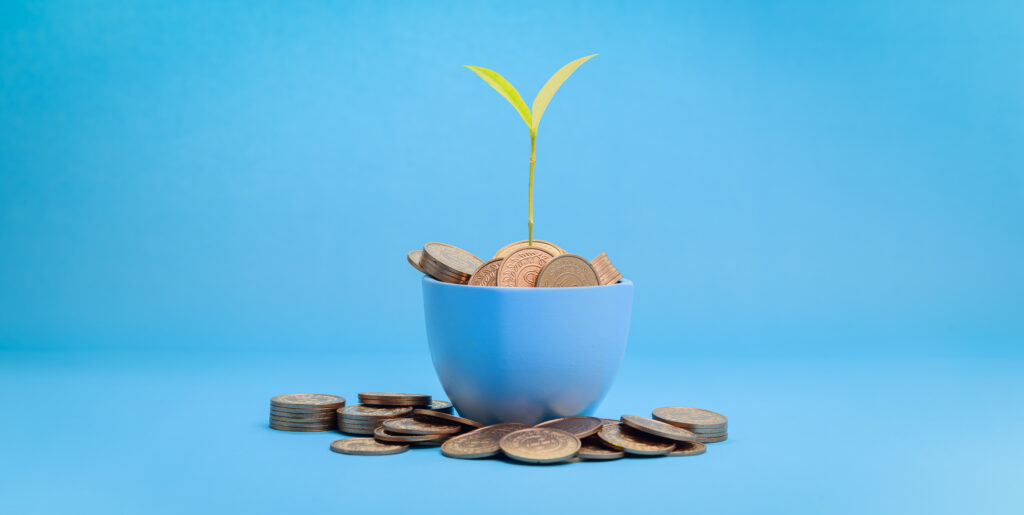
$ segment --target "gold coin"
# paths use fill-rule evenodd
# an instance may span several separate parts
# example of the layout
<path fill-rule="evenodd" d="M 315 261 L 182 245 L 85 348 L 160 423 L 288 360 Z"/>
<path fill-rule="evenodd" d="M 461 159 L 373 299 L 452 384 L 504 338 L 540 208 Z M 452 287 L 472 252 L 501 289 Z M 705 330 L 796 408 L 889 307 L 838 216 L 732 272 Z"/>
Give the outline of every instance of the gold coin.
<path fill-rule="evenodd" d="M 573 287 L 596 286 L 600 285 L 598 275 L 593 266 L 584 258 L 575 254 L 562 254 L 551 259 L 545 264 L 538 274 L 536 281 L 536 287 Z"/>
<path fill-rule="evenodd" d="M 582 441 L 581 447 L 577 455 L 580 458 L 587 460 L 613 460 L 625 457 L 625 452 L 621 450 L 613 450 L 604 445 L 600 441 L 595 442 L 590 439 Z"/>
<path fill-rule="evenodd" d="M 476 459 L 494 456 L 500 453 L 499 441 L 506 435 L 512 432 L 529 428 L 529 424 L 515 423 L 503 423 L 484 427 L 449 439 L 441 447 L 441 451 L 444 456 L 461 459 Z"/>
<path fill-rule="evenodd" d="M 690 442 L 697 441 L 696 435 L 688 430 L 649 418 L 631 415 L 623 415 L 621 418 L 622 423 L 633 429 L 648 433 L 655 436 L 675 441 L 683 441 Z"/>
<path fill-rule="evenodd" d="M 462 426 L 457 424 L 446 424 L 413 419 L 411 418 L 386 419 L 382 424 L 385 429 L 393 433 L 421 435 L 425 434 L 430 435 L 449 435 L 457 433 L 462 430 Z"/>
<path fill-rule="evenodd" d="M 376 420 L 408 416 L 412 414 L 413 408 L 409 407 L 379 407 L 359 405 L 352 405 L 336 410 L 339 416 L 346 419 L 355 419 Z"/>
<path fill-rule="evenodd" d="M 534 427 L 515 431 L 506 435 L 499 440 L 499 447 L 505 455 L 513 459 L 529 463 L 542 464 L 562 462 L 574 458 L 581 446 L 580 440 L 572 434 L 556 429 Z"/>
<path fill-rule="evenodd" d="M 434 242 L 425 244 L 423 251 L 425 260 L 438 265 L 441 271 L 458 277 L 465 276 L 467 279 L 483 262 L 481 259 L 466 251 L 450 245 Z"/>
<path fill-rule="evenodd" d="M 574 435 L 581 439 L 594 434 L 603 426 L 601 419 L 593 417 L 578 416 L 554 419 L 538 424 L 533 427 L 544 428 L 550 428 L 562 430 Z"/>
<path fill-rule="evenodd" d="M 509 255 L 502 261 L 498 271 L 497 286 L 506 287 L 534 287 L 539 273 L 546 263 L 554 257 L 553 253 L 538 247 L 528 247 L 517 250 Z"/>
<path fill-rule="evenodd" d="M 699 429 L 706 429 L 723 428 L 727 426 L 728 420 L 725 416 L 715 412 L 707 410 L 689 407 L 663 407 L 655 409 L 652 414 L 654 419 L 676 426 L 688 429 L 696 428 Z"/>
<path fill-rule="evenodd" d="M 430 395 L 405 393 L 383 392 L 364 392 L 358 394 L 359 399 L 362 404 L 381 406 L 429 406 L 432 400 Z"/>
<path fill-rule="evenodd" d="M 373 431 L 374 437 L 377 441 L 396 443 L 415 443 L 428 442 L 440 439 L 445 439 L 449 435 L 438 434 L 434 435 L 428 434 L 406 435 L 389 433 L 384 427 L 378 427 Z"/>
<path fill-rule="evenodd" d="M 411 250 L 407 255 L 407 259 L 410 265 L 411 265 L 421 273 L 429 275 L 420 265 L 420 262 L 422 258 L 422 250 Z"/>
<path fill-rule="evenodd" d="M 619 449 L 631 454 L 646 455 L 666 455 L 675 448 L 675 442 L 653 436 L 643 432 L 632 430 L 620 423 L 615 425 L 604 425 L 597 434 L 601 441 L 615 449 Z"/>
<path fill-rule="evenodd" d="M 705 444 L 697 442 L 679 442 L 674 450 L 669 453 L 668 456 L 692 456 L 702 454 L 706 451 L 707 448 Z"/>
<path fill-rule="evenodd" d="M 409 445 L 405 444 L 379 442 L 373 438 L 347 438 L 333 441 L 330 445 L 330 449 L 335 452 L 343 454 L 358 455 L 386 455 L 402 453 L 409 449 Z"/>
<path fill-rule="evenodd" d="M 318 407 L 321 408 L 339 407 L 344 406 L 345 402 L 344 398 L 332 395 L 322 394 L 289 394 L 272 397 L 271 401 L 272 406 L 302 408 Z"/>
<path fill-rule="evenodd" d="M 494 258 L 504 258 L 516 251 L 525 248 L 531 248 L 527 239 L 515 242 L 511 243 L 501 248 L 495 253 Z M 553 243 L 541 240 L 534 239 L 532 247 L 545 249 L 554 256 L 565 253 L 566 251 Z"/>
<path fill-rule="evenodd" d="M 495 258 L 481 264 L 473 273 L 469 280 L 468 284 L 474 286 L 497 286 L 497 273 L 503 258 Z"/>
<path fill-rule="evenodd" d="M 447 413 L 423 409 L 415 409 L 412 414 L 413 418 L 430 422 L 434 422 L 438 421 L 445 422 L 454 422 L 475 429 L 484 427 L 484 425 L 478 422 L 451 414 Z"/>

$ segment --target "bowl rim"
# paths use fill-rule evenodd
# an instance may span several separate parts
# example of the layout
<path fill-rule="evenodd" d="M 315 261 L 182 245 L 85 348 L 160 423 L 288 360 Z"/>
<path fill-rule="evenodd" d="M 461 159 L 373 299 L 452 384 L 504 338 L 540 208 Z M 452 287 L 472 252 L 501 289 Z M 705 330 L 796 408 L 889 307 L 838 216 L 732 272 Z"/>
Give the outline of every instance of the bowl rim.
<path fill-rule="evenodd" d="M 445 287 L 474 289 L 486 291 L 517 292 L 539 292 L 535 294 L 543 292 L 590 291 L 600 289 L 605 292 L 611 289 L 632 288 L 635 284 L 631 281 L 624 278 L 614 284 L 594 286 L 572 287 L 512 287 L 482 286 L 450 283 L 439 281 L 427 275 L 423 275 L 423 283 Z"/>

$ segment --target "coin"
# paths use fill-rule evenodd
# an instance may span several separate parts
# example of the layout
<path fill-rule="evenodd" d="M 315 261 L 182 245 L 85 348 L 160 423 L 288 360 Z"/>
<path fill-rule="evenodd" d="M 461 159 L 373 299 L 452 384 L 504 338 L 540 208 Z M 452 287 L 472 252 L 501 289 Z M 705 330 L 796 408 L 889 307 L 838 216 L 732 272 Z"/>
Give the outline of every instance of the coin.
<path fill-rule="evenodd" d="M 413 418 L 422 420 L 431 421 L 454 422 L 472 428 L 481 428 L 485 426 L 478 422 L 469 419 L 446 413 L 423 409 L 416 409 L 412 412 Z"/>
<path fill-rule="evenodd" d="M 584 258 L 575 254 L 563 254 L 550 259 L 537 274 L 536 287 L 573 287 L 596 286 L 600 285 L 598 275 L 593 266 Z"/>
<path fill-rule="evenodd" d="M 333 417 L 329 418 L 308 419 L 280 417 L 275 415 L 271 415 L 269 420 L 287 424 L 335 424 L 337 420 Z"/>
<path fill-rule="evenodd" d="M 601 285 L 606 285 L 618 282 L 622 279 L 622 275 L 612 263 L 605 252 L 603 252 L 592 260 L 591 263 L 598 274 Z"/>
<path fill-rule="evenodd" d="M 331 412 L 303 414 L 288 412 L 281 412 L 272 409 L 270 415 L 273 417 L 290 419 L 305 420 L 334 419 L 336 418 L 336 413 L 332 411 Z"/>
<path fill-rule="evenodd" d="M 728 427 L 727 426 L 717 429 L 708 429 L 688 428 L 687 430 L 693 432 L 696 436 L 700 437 L 715 436 L 720 436 L 728 432 Z"/>
<path fill-rule="evenodd" d="M 596 433 L 603 425 L 600 419 L 594 417 L 578 416 L 554 419 L 538 424 L 534 427 L 543 428 L 550 428 L 563 430 L 581 439 Z"/>
<path fill-rule="evenodd" d="M 539 464 L 555 463 L 568 460 L 574 457 L 581 447 L 580 440 L 572 434 L 556 429 L 534 427 L 515 431 L 506 435 L 499 440 L 499 446 L 503 453 L 510 458 L 523 462 Z"/>
<path fill-rule="evenodd" d="M 697 442 L 678 442 L 675 449 L 668 454 L 668 456 L 692 456 L 702 454 L 706 451 L 707 448 L 705 444 Z"/>
<path fill-rule="evenodd" d="M 469 280 L 468 284 L 472 286 L 497 286 L 497 273 L 503 258 L 494 258 L 480 265 L 473 273 Z"/>
<path fill-rule="evenodd" d="M 410 264 L 421 273 L 429 275 L 419 264 L 422 258 L 422 250 L 411 250 L 407 255 L 407 259 Z"/>
<path fill-rule="evenodd" d="M 383 427 L 378 427 L 373 431 L 374 437 L 378 441 L 398 443 L 411 443 L 426 442 L 441 439 L 445 439 L 448 435 L 438 434 L 418 434 L 414 435 L 404 434 L 394 434 L 390 433 Z"/>
<path fill-rule="evenodd" d="M 659 438 L 643 432 L 632 430 L 620 423 L 615 425 L 606 425 L 601 428 L 597 435 L 604 443 L 615 449 L 619 449 L 631 454 L 648 455 L 664 455 L 672 451 L 676 444 L 672 441 Z"/>
<path fill-rule="evenodd" d="M 602 418 L 601 421 L 602 421 L 602 425 L 615 425 L 620 424 L 620 421 L 616 419 L 612 419 Z"/>
<path fill-rule="evenodd" d="M 320 394 L 289 394 L 272 397 L 271 402 L 272 406 L 305 408 L 310 407 L 321 407 L 325 408 L 342 406 L 346 403 L 344 398 L 332 395 Z"/>
<path fill-rule="evenodd" d="M 502 261 L 498 271 L 497 285 L 503 287 L 532 287 L 536 286 L 537 275 L 546 263 L 554 257 L 553 253 L 538 247 L 528 247 L 517 250 L 509 255 Z"/>
<path fill-rule="evenodd" d="M 663 407 L 655 409 L 652 414 L 654 419 L 676 426 L 688 429 L 694 428 L 705 429 L 722 428 L 727 426 L 728 420 L 725 416 L 715 412 L 707 410 L 689 407 L 674 407 Z"/>
<path fill-rule="evenodd" d="M 362 404 L 366 404 L 378 406 L 430 406 L 432 396 L 421 394 L 386 392 L 364 392 L 358 394 L 359 399 Z"/>
<path fill-rule="evenodd" d="M 709 443 L 715 443 L 724 441 L 728 438 L 728 434 L 716 437 L 698 437 L 697 440 L 698 442 Z"/>
<path fill-rule="evenodd" d="M 453 411 L 453 406 L 451 402 L 442 400 L 433 400 L 429 406 L 429 410 L 442 412 L 451 414 Z"/>
<path fill-rule="evenodd" d="M 336 412 L 344 418 L 357 419 L 378 419 L 408 416 L 412 414 L 413 408 L 409 407 L 380 407 L 357 405 L 352 405 L 340 409 Z"/>
<path fill-rule="evenodd" d="M 300 422 L 270 418 L 269 423 L 276 426 L 299 427 L 327 427 L 332 428 L 337 424 L 333 421 L 318 421 Z"/>
<path fill-rule="evenodd" d="M 299 415 L 333 413 L 342 406 L 329 406 L 325 408 L 291 408 L 272 405 L 270 407 L 272 412 L 297 414 Z"/>
<path fill-rule="evenodd" d="M 384 428 L 393 433 L 408 434 L 450 435 L 459 432 L 463 426 L 456 424 L 446 424 L 431 422 L 409 418 L 386 419 L 382 424 Z"/>
<path fill-rule="evenodd" d="M 634 429 L 648 433 L 659 437 L 677 441 L 684 441 L 691 442 L 696 441 L 696 435 L 687 430 L 662 422 L 645 417 L 630 415 L 623 415 L 621 418 L 622 423 Z"/>
<path fill-rule="evenodd" d="M 373 438 L 347 438 L 333 441 L 330 445 L 330 449 L 335 452 L 343 454 L 358 455 L 386 455 L 402 453 L 409 449 L 409 445 L 405 444 L 379 442 Z"/>
<path fill-rule="evenodd" d="M 472 274 L 483 262 L 471 253 L 450 245 L 435 242 L 431 242 L 424 246 L 422 259 L 420 263 L 423 268 L 428 271 L 434 270 L 444 275 L 458 278 L 462 284 L 467 282 Z"/>
<path fill-rule="evenodd" d="M 309 428 L 303 428 L 291 426 L 282 426 L 271 423 L 269 427 L 276 430 L 294 432 L 317 432 L 328 431 L 334 428 L 331 427 L 325 427 L 321 428 L 317 427 Z"/>
<path fill-rule="evenodd" d="M 511 243 L 501 248 L 495 253 L 494 258 L 504 258 L 516 251 L 525 248 L 531 248 L 527 239 L 515 242 Z M 544 249 L 554 256 L 566 253 L 563 249 L 552 243 L 546 241 L 534 239 L 532 247 Z"/>
<path fill-rule="evenodd" d="M 600 441 L 596 442 L 588 439 L 582 441 L 580 450 L 577 455 L 580 458 L 587 460 L 612 460 L 621 458 L 625 456 L 625 452 L 620 450 L 613 450 L 604 445 Z"/>
<path fill-rule="evenodd" d="M 506 435 L 512 432 L 529 428 L 529 424 L 515 423 L 503 423 L 484 427 L 449 439 L 441 446 L 441 451 L 444 456 L 461 459 L 475 459 L 493 456 L 500 453 L 499 441 Z"/>

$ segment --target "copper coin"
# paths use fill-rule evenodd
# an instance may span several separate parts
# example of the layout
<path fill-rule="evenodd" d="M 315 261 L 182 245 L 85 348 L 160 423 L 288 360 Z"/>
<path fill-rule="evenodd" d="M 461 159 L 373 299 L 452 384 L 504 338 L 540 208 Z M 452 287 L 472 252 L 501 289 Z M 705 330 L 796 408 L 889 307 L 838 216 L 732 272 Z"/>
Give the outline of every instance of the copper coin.
<path fill-rule="evenodd" d="M 336 417 L 324 418 L 296 418 L 282 417 L 274 415 L 270 415 L 270 420 L 287 424 L 336 424 Z"/>
<path fill-rule="evenodd" d="M 655 409 L 652 414 L 654 419 L 673 425 L 688 429 L 692 428 L 705 429 L 709 429 L 722 428 L 727 426 L 728 420 L 725 416 L 715 412 L 707 410 L 689 407 L 663 407 Z"/>
<path fill-rule="evenodd" d="M 432 400 L 430 395 L 405 393 L 385 392 L 363 392 L 358 394 L 359 399 L 362 404 L 381 406 L 429 406 Z"/>
<path fill-rule="evenodd" d="M 633 415 L 623 415 L 621 418 L 622 423 L 631 428 L 651 434 L 655 436 L 675 441 L 683 441 L 690 442 L 697 441 L 696 436 L 691 432 L 685 429 L 652 419 Z"/>
<path fill-rule="evenodd" d="M 699 437 L 720 436 L 728 433 L 728 428 L 726 425 L 725 427 L 716 429 L 708 429 L 688 428 L 688 430 L 692 432 Z"/>
<path fill-rule="evenodd" d="M 448 457 L 462 459 L 474 459 L 490 457 L 500 453 L 499 441 L 506 435 L 515 431 L 529 428 L 529 424 L 515 423 L 503 423 L 484 427 L 449 439 L 441 447 L 442 454 Z"/>
<path fill-rule="evenodd" d="M 289 394 L 285 395 L 281 395 L 271 398 L 271 406 L 306 408 L 315 407 L 327 408 L 344 406 L 345 402 L 344 398 L 332 395 L 322 394 Z"/>
<path fill-rule="evenodd" d="M 600 278 L 600 284 L 604 285 L 616 283 L 622 279 L 622 275 L 612 263 L 605 252 L 603 252 L 591 261 Z"/>
<path fill-rule="evenodd" d="M 620 424 L 620 421 L 616 419 L 612 419 L 602 418 L 601 421 L 602 421 L 602 425 L 615 425 Z"/>
<path fill-rule="evenodd" d="M 621 458 L 625 456 L 625 452 L 621 450 L 614 450 L 604 445 L 600 441 L 596 442 L 589 439 L 582 441 L 581 447 L 577 455 L 580 458 L 587 460 L 612 460 Z"/>
<path fill-rule="evenodd" d="M 709 443 L 715 443 L 724 441 L 728 438 L 727 434 L 721 436 L 715 437 L 698 437 L 697 440 L 698 442 Z"/>
<path fill-rule="evenodd" d="M 373 438 L 347 438 L 333 441 L 330 445 L 330 449 L 335 452 L 343 454 L 358 455 L 386 455 L 402 453 L 409 449 L 409 445 L 405 444 L 379 442 Z"/>
<path fill-rule="evenodd" d="M 615 449 L 619 449 L 631 454 L 646 455 L 665 455 L 672 451 L 676 444 L 672 441 L 659 438 L 643 432 L 633 430 L 621 424 L 603 426 L 597 435 L 604 443 Z"/>
<path fill-rule="evenodd" d="M 516 251 L 525 248 L 530 248 L 528 240 L 523 240 L 511 243 L 501 248 L 495 253 L 494 258 L 504 258 Z M 565 250 L 550 242 L 534 239 L 532 247 L 544 249 L 554 256 L 565 253 Z"/>
<path fill-rule="evenodd" d="M 411 250 L 407 255 L 407 259 L 410 265 L 411 265 L 421 273 L 429 275 L 420 265 L 420 262 L 422 258 L 422 250 Z"/>
<path fill-rule="evenodd" d="M 497 286 L 497 273 L 503 258 L 494 258 L 480 265 L 473 273 L 469 280 L 468 284 L 472 286 Z"/>
<path fill-rule="evenodd" d="M 479 258 L 464 250 L 450 245 L 434 242 L 426 244 L 423 249 L 424 255 L 424 261 L 421 262 L 421 266 L 428 261 L 432 264 L 438 265 L 441 271 L 452 275 L 469 277 L 483 262 Z"/>
<path fill-rule="evenodd" d="M 434 435 L 428 434 L 418 434 L 414 435 L 404 434 L 396 434 L 390 433 L 383 427 L 377 427 L 373 433 L 375 439 L 382 442 L 403 443 L 414 443 L 431 441 L 446 438 L 447 435 L 438 434 Z"/>
<path fill-rule="evenodd" d="M 303 428 L 308 427 L 321 427 L 332 428 L 336 426 L 335 421 L 321 421 L 297 422 L 271 418 L 269 422 L 272 426 L 293 427 Z"/>
<path fill-rule="evenodd" d="M 449 414 L 453 412 L 453 406 L 451 402 L 442 400 L 433 400 L 430 405 L 428 409 L 434 411 L 444 412 Z"/>
<path fill-rule="evenodd" d="M 431 422 L 409 418 L 398 418 L 383 421 L 382 426 L 388 431 L 392 433 L 423 435 L 449 435 L 457 433 L 462 430 L 462 426 L 457 424 L 447 424 Z"/>
<path fill-rule="evenodd" d="M 407 416 L 412 414 L 413 408 L 409 407 L 378 407 L 358 405 L 352 405 L 339 409 L 337 412 L 340 417 L 348 419 L 380 419 Z"/>
<path fill-rule="evenodd" d="M 601 419 L 593 417 L 578 416 L 554 419 L 538 424 L 534 427 L 540 427 L 558 429 L 568 432 L 581 439 L 596 433 L 603 425 Z"/>
<path fill-rule="evenodd" d="M 702 454 L 706 451 L 707 448 L 705 444 L 697 442 L 678 442 L 675 449 L 668 454 L 668 456 L 692 456 Z"/>
<path fill-rule="evenodd" d="M 454 422 L 474 429 L 484 427 L 484 425 L 478 422 L 451 414 L 447 413 L 423 409 L 415 409 L 412 414 L 414 418 L 431 422 Z"/>
<path fill-rule="evenodd" d="M 512 432 L 501 438 L 499 446 L 504 454 L 513 459 L 529 463 L 540 464 L 556 463 L 568 460 L 574 457 L 581 447 L 580 440 L 570 433 L 555 429 L 534 427 Z"/>
<path fill-rule="evenodd" d="M 269 427 L 276 430 L 294 432 L 317 432 L 328 431 L 334 428 L 330 427 L 306 427 L 284 426 L 279 425 L 271 423 Z"/>
<path fill-rule="evenodd" d="M 517 250 L 509 255 L 502 261 L 498 272 L 497 285 L 503 287 L 534 287 L 539 273 L 546 263 L 555 256 L 548 251 L 537 247 L 528 247 Z"/>
<path fill-rule="evenodd" d="M 309 414 L 334 413 L 338 409 L 344 406 L 332 406 L 312 408 L 299 408 L 278 406 L 273 404 L 269 406 L 272 412 L 273 411 L 284 413 Z"/>
<path fill-rule="evenodd" d="M 562 254 L 551 259 L 545 264 L 538 274 L 536 281 L 536 287 L 575 287 L 596 286 L 600 285 L 597 273 L 592 265 L 584 258 L 575 254 Z"/>

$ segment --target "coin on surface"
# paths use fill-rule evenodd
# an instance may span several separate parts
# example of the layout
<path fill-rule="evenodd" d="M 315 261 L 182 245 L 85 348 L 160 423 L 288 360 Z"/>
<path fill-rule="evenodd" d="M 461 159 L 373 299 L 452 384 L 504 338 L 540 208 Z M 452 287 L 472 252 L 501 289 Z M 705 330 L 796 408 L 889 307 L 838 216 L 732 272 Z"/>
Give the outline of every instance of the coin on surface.
<path fill-rule="evenodd" d="M 659 438 L 643 432 L 633 430 L 621 424 L 603 426 L 597 435 L 601 441 L 615 449 L 620 449 L 630 454 L 647 455 L 664 455 L 672 451 L 676 444 L 672 441 Z"/>
<path fill-rule="evenodd" d="M 620 421 L 616 419 L 612 419 L 602 418 L 601 421 L 602 421 L 602 425 L 616 425 L 621 423 Z"/>
<path fill-rule="evenodd" d="M 725 435 L 714 437 L 698 437 L 697 440 L 698 442 L 709 443 L 715 443 L 725 441 L 728 437 L 727 433 Z"/>
<path fill-rule="evenodd" d="M 280 417 L 275 415 L 271 415 L 269 420 L 276 422 L 287 424 L 332 424 L 336 423 L 336 417 L 324 418 L 294 418 Z"/>
<path fill-rule="evenodd" d="M 407 434 L 394 434 L 390 433 L 383 427 L 378 427 L 373 431 L 374 437 L 377 441 L 396 443 L 410 443 L 431 442 L 435 440 L 446 438 L 449 435 L 438 434 L 434 435 L 426 434 L 417 434 L 413 435 Z"/>
<path fill-rule="evenodd" d="M 298 407 L 302 408 L 309 407 L 339 407 L 344 406 L 345 402 L 344 398 L 332 395 L 322 394 L 289 394 L 285 395 L 281 395 L 271 398 L 271 405 L 285 407 Z"/>
<path fill-rule="evenodd" d="M 358 455 L 385 455 L 402 453 L 409 449 L 409 445 L 405 444 L 379 442 L 373 438 L 346 438 L 333 441 L 330 445 L 330 449 L 335 452 L 343 454 Z"/>
<path fill-rule="evenodd" d="M 692 432 L 699 437 L 709 437 L 720 436 L 728 433 L 728 426 L 724 426 L 726 427 L 715 429 L 710 429 L 688 428 L 686 429 Z"/>
<path fill-rule="evenodd" d="M 707 410 L 689 407 L 662 407 L 654 410 L 652 414 L 654 419 L 670 424 L 688 429 L 694 428 L 705 429 L 721 428 L 727 426 L 728 420 L 725 416 L 715 412 Z"/>
<path fill-rule="evenodd" d="M 497 273 L 503 258 L 494 258 L 480 265 L 473 273 L 469 280 L 468 284 L 472 286 L 497 286 Z"/>
<path fill-rule="evenodd" d="M 555 256 L 548 251 L 537 247 L 528 247 L 513 252 L 502 261 L 498 271 L 497 286 L 506 287 L 534 287 L 539 273 L 546 263 Z"/>
<path fill-rule="evenodd" d="M 515 423 L 503 423 L 484 427 L 449 439 L 441 446 L 441 451 L 444 456 L 461 459 L 476 459 L 494 456 L 500 453 L 499 441 L 506 435 L 518 430 L 530 428 L 529 424 Z"/>
<path fill-rule="evenodd" d="M 456 424 L 419 420 L 411 418 L 397 418 L 383 421 L 382 425 L 388 431 L 392 433 L 422 435 L 450 435 L 461 431 L 463 426 Z"/>
<path fill-rule="evenodd" d="M 461 279 L 464 284 L 473 273 L 484 261 L 464 250 L 447 244 L 432 242 L 425 245 L 423 251 L 423 259 L 420 264 L 426 270 L 435 269 L 443 274 Z"/>
<path fill-rule="evenodd" d="M 555 419 L 538 424 L 533 427 L 559 429 L 570 433 L 581 439 L 596 433 L 603 425 L 601 419 L 593 417 L 581 416 L 574 416 Z"/>
<path fill-rule="evenodd" d="M 317 432 L 328 431 L 334 428 L 332 427 L 306 427 L 284 426 L 279 425 L 272 423 L 269 426 L 269 427 L 276 430 L 294 432 Z"/>
<path fill-rule="evenodd" d="M 584 258 L 575 254 L 563 254 L 550 259 L 539 272 L 536 281 L 536 287 L 573 287 L 596 286 L 600 285 L 597 273 L 592 265 Z"/>
<path fill-rule="evenodd" d="M 580 458 L 587 460 L 612 460 L 621 458 L 625 456 L 625 452 L 621 450 L 614 450 L 607 447 L 599 441 L 595 442 L 588 438 L 582 441 L 580 450 L 577 455 Z"/>
<path fill-rule="evenodd" d="M 685 429 L 652 419 L 633 415 L 623 415 L 621 418 L 622 423 L 631 428 L 651 434 L 655 436 L 676 441 L 683 441 L 690 442 L 697 441 L 697 437 L 691 432 Z"/>
<path fill-rule="evenodd" d="M 493 258 L 504 258 L 516 251 L 525 248 L 531 248 L 528 240 L 521 240 L 507 245 L 498 250 Z M 563 249 L 550 242 L 534 239 L 532 247 L 544 249 L 554 256 L 566 253 Z"/>
<path fill-rule="evenodd" d="M 453 412 L 453 406 L 451 402 L 442 400 L 432 400 L 432 401 L 428 409 L 434 411 L 444 412 L 449 414 Z"/>
<path fill-rule="evenodd" d="M 484 427 L 484 425 L 473 420 L 447 413 L 423 409 L 415 409 L 412 414 L 413 418 L 430 422 L 454 422 L 474 429 Z"/>
<path fill-rule="evenodd" d="M 388 392 L 363 392 L 358 394 L 359 399 L 362 404 L 381 406 L 429 406 L 432 400 L 430 395 L 420 394 Z"/>
<path fill-rule="evenodd" d="M 407 259 L 410 264 L 421 273 L 429 275 L 420 265 L 420 262 L 422 258 L 422 250 L 411 250 L 407 255 Z"/>
<path fill-rule="evenodd" d="M 397 417 L 408 416 L 412 414 L 413 408 L 405 406 L 399 407 L 381 407 L 358 405 L 347 406 L 337 410 L 338 415 L 347 419 L 372 419 L 377 420 L 385 418 L 393 418 Z"/>
<path fill-rule="evenodd" d="M 706 451 L 707 448 L 705 444 L 698 442 L 678 442 L 675 449 L 668 454 L 668 456 L 692 456 L 702 454 Z"/>
<path fill-rule="evenodd" d="M 516 460 L 528 463 L 542 464 L 562 462 L 574 458 L 581 446 L 580 440 L 572 434 L 556 429 L 534 427 L 515 431 L 504 436 L 499 442 L 499 447 L 506 456 Z"/>

